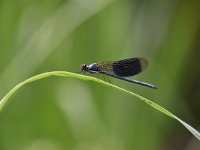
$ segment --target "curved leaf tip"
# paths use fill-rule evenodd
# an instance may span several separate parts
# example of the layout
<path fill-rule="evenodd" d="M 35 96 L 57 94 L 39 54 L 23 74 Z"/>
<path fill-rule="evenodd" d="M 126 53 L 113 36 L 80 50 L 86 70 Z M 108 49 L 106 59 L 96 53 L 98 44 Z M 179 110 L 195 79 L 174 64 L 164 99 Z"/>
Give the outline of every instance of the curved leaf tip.
<path fill-rule="evenodd" d="M 152 101 L 139 95 L 117 86 L 106 82 L 96 78 L 79 74 L 63 71 L 51 71 L 53 72 L 48 72 L 39 74 L 28 79 L 22 82 L 17 85 L 12 89 L 1 99 L 0 104 L 0 111 L 1 111 L 11 96 L 20 88 L 26 84 L 39 80 L 45 78 L 52 76 L 58 76 L 75 78 L 83 80 L 89 80 L 102 84 L 106 86 L 112 87 L 114 89 L 118 90 L 122 92 L 130 95 L 136 97 L 150 106 L 162 113 L 178 121 L 185 127 L 199 140 L 200 140 L 200 133 L 195 129 L 191 126 L 164 108 Z"/>

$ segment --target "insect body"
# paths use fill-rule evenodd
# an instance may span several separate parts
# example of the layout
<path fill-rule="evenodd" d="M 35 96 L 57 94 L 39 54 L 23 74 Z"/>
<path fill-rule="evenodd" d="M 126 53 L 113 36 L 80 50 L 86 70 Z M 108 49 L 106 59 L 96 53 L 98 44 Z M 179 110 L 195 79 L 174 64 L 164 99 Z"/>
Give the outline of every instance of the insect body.
<path fill-rule="evenodd" d="M 145 82 L 137 81 L 139 80 L 133 80 L 125 77 L 128 77 L 133 76 L 141 72 L 147 67 L 148 63 L 148 62 L 146 59 L 142 58 L 129 58 L 127 59 L 120 60 L 118 61 L 112 61 L 97 63 L 93 63 L 89 65 L 83 64 L 80 66 L 81 71 L 92 73 L 96 73 L 105 74 L 119 79 L 134 83 L 138 84 L 152 88 L 156 89 L 156 86 L 153 85 Z"/>

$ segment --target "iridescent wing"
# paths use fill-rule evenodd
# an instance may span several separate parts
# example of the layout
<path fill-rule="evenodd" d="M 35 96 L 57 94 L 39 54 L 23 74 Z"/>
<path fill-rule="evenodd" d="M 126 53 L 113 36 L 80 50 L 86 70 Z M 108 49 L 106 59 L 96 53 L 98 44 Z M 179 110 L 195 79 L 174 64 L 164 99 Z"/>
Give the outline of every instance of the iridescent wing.
<path fill-rule="evenodd" d="M 142 58 L 130 58 L 126 59 L 117 61 L 113 61 L 107 62 L 97 63 L 97 67 L 102 71 L 105 73 L 107 72 L 107 73 L 123 77 L 126 77 L 133 76 L 141 72 L 147 67 L 148 63 L 148 61 L 146 59 Z"/>
<path fill-rule="evenodd" d="M 116 63 L 113 61 L 106 61 L 108 62 L 104 62 L 98 63 L 96 64 L 99 70 L 104 72 L 113 73 L 111 74 L 115 73 L 113 71 L 113 63 Z"/>

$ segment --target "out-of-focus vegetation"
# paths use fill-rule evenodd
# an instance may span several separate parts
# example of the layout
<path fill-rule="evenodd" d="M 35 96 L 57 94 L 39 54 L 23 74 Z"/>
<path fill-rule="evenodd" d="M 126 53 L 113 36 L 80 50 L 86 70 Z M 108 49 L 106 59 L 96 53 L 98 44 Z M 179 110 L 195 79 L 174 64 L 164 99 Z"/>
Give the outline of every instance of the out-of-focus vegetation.
<path fill-rule="evenodd" d="M 38 1 L 32 0 L 26 1 L 0 0 L 0 96 L 2 97 L 15 85 L 25 79 L 39 73 L 55 70 L 63 70 L 78 72 L 80 64 L 122 59 L 124 58 L 140 56 L 149 60 L 148 69 L 134 78 L 158 85 L 159 89 L 155 90 L 110 78 L 111 82 L 127 89 L 133 91 L 151 99 L 157 103 L 167 108 L 175 114 L 198 129 L 200 124 L 200 49 L 200 1 L 196 0 L 151 1 L 127 0 L 76 0 Z M 200 143 L 187 130 L 175 121 L 150 108 L 131 97 L 104 87 L 95 83 L 63 78 L 54 77 L 27 85 L 15 94 L 0 114 L 0 150 L 33 150 L 37 149 L 60 150 L 68 149 L 73 150 L 127 150 L 138 149 L 143 150 L 178 149 L 200 149 Z M 103 79 L 102 75 L 98 77 Z"/>

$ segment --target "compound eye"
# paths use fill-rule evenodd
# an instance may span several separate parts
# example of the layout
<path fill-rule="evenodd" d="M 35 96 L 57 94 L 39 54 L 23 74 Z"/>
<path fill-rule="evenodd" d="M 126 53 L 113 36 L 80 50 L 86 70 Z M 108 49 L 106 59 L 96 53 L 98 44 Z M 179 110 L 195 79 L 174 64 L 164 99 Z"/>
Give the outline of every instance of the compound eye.
<path fill-rule="evenodd" d="M 82 64 L 80 68 L 82 72 L 83 71 L 86 71 L 87 69 L 87 65 L 86 64 Z"/>

